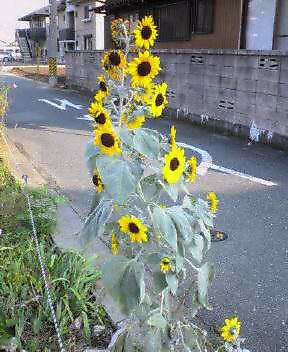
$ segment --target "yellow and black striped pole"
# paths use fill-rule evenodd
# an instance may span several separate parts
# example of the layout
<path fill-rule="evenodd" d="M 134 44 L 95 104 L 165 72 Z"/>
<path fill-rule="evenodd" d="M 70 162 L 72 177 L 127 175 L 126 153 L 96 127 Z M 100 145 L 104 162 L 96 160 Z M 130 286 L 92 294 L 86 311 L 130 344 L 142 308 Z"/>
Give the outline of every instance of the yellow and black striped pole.
<path fill-rule="evenodd" d="M 50 87 L 54 87 L 57 83 L 57 1 L 55 0 L 49 0 L 49 4 L 50 6 L 49 10 L 50 15 L 49 36 L 48 58 L 49 72 L 49 83 Z"/>

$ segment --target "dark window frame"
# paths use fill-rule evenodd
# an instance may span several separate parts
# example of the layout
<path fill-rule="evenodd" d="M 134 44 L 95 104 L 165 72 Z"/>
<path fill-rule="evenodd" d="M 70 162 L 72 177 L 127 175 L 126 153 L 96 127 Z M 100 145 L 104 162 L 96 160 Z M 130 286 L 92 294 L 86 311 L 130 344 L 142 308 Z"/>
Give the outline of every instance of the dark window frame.
<path fill-rule="evenodd" d="M 85 35 L 83 36 L 84 42 L 84 49 L 85 51 L 89 51 L 93 50 L 93 35 L 91 34 L 87 34 L 89 35 Z M 91 45 L 90 49 L 89 47 L 89 42 Z"/>
<path fill-rule="evenodd" d="M 159 34 L 158 41 L 161 42 L 186 41 L 190 40 L 193 34 L 211 34 L 214 30 L 214 24 L 215 2 L 214 0 L 184 0 L 178 1 L 174 0 L 166 3 L 157 2 L 151 7 L 143 7 L 139 12 L 139 19 L 147 15 L 152 15 L 159 30 Z M 174 16 L 170 15 L 171 19 L 169 20 L 177 24 L 182 25 L 182 34 L 176 31 L 172 34 L 168 35 L 170 27 L 166 24 L 166 31 L 165 28 L 163 33 L 161 30 L 161 9 L 167 8 L 174 6 L 176 7 Z M 177 10 L 183 10 L 182 6 L 186 7 L 187 13 L 186 22 L 186 26 L 183 22 L 183 16 L 179 15 L 177 19 Z M 202 15 L 201 24 L 197 23 L 201 17 L 200 6 L 204 3 L 208 7 L 202 11 Z M 181 22 L 175 22 L 175 19 L 179 21 Z"/>

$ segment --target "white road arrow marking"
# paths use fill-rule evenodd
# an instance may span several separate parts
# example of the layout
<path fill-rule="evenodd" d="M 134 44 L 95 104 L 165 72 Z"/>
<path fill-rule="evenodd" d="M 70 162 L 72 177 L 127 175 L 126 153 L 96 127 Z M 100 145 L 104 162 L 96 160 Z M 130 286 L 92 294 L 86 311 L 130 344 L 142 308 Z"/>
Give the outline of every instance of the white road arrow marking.
<path fill-rule="evenodd" d="M 85 115 L 82 117 L 78 117 L 75 119 L 82 120 L 93 121 L 93 118 L 89 115 Z"/>
<path fill-rule="evenodd" d="M 68 106 L 75 109 L 80 110 L 84 109 L 82 105 L 76 105 L 69 101 L 65 99 L 59 99 L 55 98 L 54 100 L 56 100 L 60 102 L 60 104 L 58 104 L 54 102 L 47 99 L 38 99 L 38 101 L 43 102 L 52 106 L 62 111 L 66 111 Z"/>

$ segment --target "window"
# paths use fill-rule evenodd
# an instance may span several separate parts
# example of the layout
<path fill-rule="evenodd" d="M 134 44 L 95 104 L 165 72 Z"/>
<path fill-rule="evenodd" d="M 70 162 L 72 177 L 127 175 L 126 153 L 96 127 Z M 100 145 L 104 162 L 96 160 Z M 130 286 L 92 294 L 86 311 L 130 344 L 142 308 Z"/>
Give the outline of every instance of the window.
<path fill-rule="evenodd" d="M 89 5 L 85 5 L 87 6 L 84 6 L 84 19 L 90 19 L 90 16 L 89 7 L 90 9 Z"/>
<path fill-rule="evenodd" d="M 93 50 L 93 38 L 92 34 L 88 35 L 84 35 L 84 50 Z"/>
<path fill-rule="evenodd" d="M 159 42 L 189 40 L 192 33 L 211 33 L 213 30 L 213 16 L 214 0 L 183 0 L 176 2 L 176 1 L 163 5 L 159 5 L 152 8 L 144 8 L 140 13 L 140 19 L 146 15 L 152 15 L 159 30 Z"/>
<path fill-rule="evenodd" d="M 195 0 L 192 5 L 191 11 L 192 25 L 192 32 L 197 33 L 201 33 L 205 34 L 213 32 L 214 12 L 213 0 Z"/>

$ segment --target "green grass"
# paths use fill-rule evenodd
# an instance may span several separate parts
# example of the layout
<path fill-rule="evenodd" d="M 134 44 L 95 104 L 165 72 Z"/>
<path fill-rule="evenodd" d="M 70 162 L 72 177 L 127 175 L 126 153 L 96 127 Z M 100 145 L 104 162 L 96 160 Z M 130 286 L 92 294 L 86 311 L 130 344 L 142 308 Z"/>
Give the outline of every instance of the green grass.
<path fill-rule="evenodd" d="M 58 351 L 57 341 L 48 304 L 34 243 L 31 237 L 31 226 L 25 198 L 21 192 L 21 186 L 13 179 L 0 160 L 0 228 L 3 232 L 0 236 L 0 349 L 9 350 L 7 346 L 13 341 L 19 349 L 24 349 L 28 351 Z M 54 245 L 50 235 L 55 230 L 55 205 L 60 199 L 50 196 L 48 190 L 44 189 L 30 191 L 33 207 L 33 212 L 41 248 L 50 282 L 53 301 L 62 334 L 68 351 L 83 351 L 85 346 L 94 346 L 99 342 L 93 335 L 93 325 L 106 325 L 112 332 L 112 325 L 103 307 L 97 304 L 95 295 L 96 289 L 96 282 L 99 278 L 100 274 L 93 266 L 92 262 L 87 260 L 78 253 L 72 252 L 61 253 Z M 103 336 L 103 345 L 108 338 L 107 336 Z"/>

